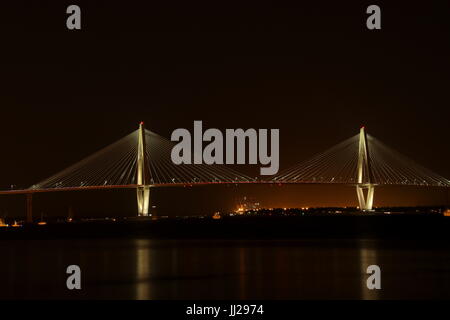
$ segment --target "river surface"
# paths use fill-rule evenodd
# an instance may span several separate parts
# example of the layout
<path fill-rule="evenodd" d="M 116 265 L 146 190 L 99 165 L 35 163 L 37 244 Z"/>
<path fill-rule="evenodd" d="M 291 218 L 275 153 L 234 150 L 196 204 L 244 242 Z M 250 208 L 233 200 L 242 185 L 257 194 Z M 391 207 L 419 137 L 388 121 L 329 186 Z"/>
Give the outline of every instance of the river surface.
<path fill-rule="evenodd" d="M 5 299 L 188 299 L 422 299 L 450 299 L 450 250 L 438 243 L 425 243 L 418 241 L 405 241 L 385 242 L 365 239 L 355 240 L 228 240 L 208 239 L 194 240 L 117 239 L 11 240 L 0 240 L 1 261 L 0 266 L 0 298 Z M 81 269 L 81 290 L 67 290 L 66 285 L 66 268 L 70 265 L 78 265 Z M 379 265 L 381 269 L 381 290 L 369 290 L 366 285 L 368 265 Z"/>

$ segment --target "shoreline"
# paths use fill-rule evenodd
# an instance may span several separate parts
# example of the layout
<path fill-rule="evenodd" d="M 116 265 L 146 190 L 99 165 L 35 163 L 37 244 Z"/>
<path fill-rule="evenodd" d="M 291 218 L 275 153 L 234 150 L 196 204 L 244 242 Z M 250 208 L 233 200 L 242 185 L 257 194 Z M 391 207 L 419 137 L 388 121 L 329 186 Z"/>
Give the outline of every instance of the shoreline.
<path fill-rule="evenodd" d="M 18 227 L 0 228 L 0 240 L 15 239 L 19 240 L 36 239 L 95 238 L 135 238 L 200 239 L 209 238 L 216 239 L 220 238 L 229 239 L 299 239 L 314 238 L 323 239 L 338 238 L 361 239 L 365 238 L 384 239 L 403 239 L 438 240 L 450 243 L 450 218 L 439 214 L 422 214 L 380 215 L 373 214 L 357 215 L 342 214 L 338 215 L 280 216 L 244 216 L 226 217 L 219 219 L 208 217 L 162 218 L 158 219 L 146 218 L 131 218 L 65 222 L 66 223 L 48 223 L 44 225 L 28 224 Z"/>

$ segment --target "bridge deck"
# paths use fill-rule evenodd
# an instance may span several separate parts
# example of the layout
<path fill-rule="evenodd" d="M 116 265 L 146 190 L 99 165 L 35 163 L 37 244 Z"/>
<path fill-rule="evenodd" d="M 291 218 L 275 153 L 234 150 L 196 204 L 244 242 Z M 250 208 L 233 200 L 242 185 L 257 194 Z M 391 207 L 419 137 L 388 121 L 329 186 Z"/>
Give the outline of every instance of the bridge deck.
<path fill-rule="evenodd" d="M 232 185 L 253 184 L 286 185 L 328 185 L 363 186 L 367 186 L 367 184 L 359 184 L 353 183 L 306 181 L 297 182 L 293 181 L 263 181 L 249 181 L 227 182 L 210 182 L 176 183 L 165 183 L 148 185 L 152 188 L 159 187 L 187 187 L 211 185 Z M 130 184 L 128 185 L 109 185 L 87 186 L 56 188 L 34 189 L 1 190 L 0 191 L 0 195 L 26 194 L 35 193 L 55 192 L 68 191 L 99 190 L 122 189 L 133 189 L 144 186 L 142 185 Z M 417 186 L 430 187 L 430 185 L 406 184 L 384 184 L 375 186 Z M 448 186 L 434 186 L 437 187 L 450 187 Z"/>

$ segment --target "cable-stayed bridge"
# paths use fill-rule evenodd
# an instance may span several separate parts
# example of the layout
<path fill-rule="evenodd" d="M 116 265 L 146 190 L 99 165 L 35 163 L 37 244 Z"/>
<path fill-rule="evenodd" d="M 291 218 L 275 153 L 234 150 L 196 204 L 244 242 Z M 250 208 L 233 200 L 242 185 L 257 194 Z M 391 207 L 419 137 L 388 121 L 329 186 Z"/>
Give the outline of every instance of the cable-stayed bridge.
<path fill-rule="evenodd" d="M 282 172 L 271 180 L 282 183 L 333 183 L 355 185 L 360 209 L 372 211 L 375 186 L 388 185 L 413 186 L 426 186 L 449 187 L 450 181 L 413 161 L 387 146 L 377 139 L 367 134 L 363 126 L 358 134 L 315 156 L 310 159 Z"/>
<path fill-rule="evenodd" d="M 54 175 L 35 184 L 26 189 L 0 191 L 0 194 L 27 194 L 27 221 L 32 222 L 32 194 L 40 192 L 133 188 L 137 190 L 138 215 L 149 216 L 150 189 L 154 187 L 221 184 L 338 184 L 355 186 L 360 210 L 372 210 L 375 187 L 385 185 L 450 187 L 450 181 L 417 164 L 366 133 L 364 127 L 360 128 L 360 133 L 307 160 L 268 179 L 258 180 L 233 170 L 226 165 L 188 164 L 175 165 L 171 159 L 171 151 L 175 143 L 144 128 L 144 124 L 140 123 L 139 129 L 88 157 Z"/>

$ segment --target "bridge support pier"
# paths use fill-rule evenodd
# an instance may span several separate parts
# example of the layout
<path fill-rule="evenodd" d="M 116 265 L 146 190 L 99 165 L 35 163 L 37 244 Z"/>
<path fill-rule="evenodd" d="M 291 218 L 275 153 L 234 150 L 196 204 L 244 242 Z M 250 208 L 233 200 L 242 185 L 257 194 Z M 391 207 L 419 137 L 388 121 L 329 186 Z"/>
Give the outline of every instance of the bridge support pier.
<path fill-rule="evenodd" d="M 26 210 L 26 221 L 27 223 L 31 223 L 33 222 L 32 211 L 32 193 L 27 193 L 26 196 L 27 209 Z"/>
<path fill-rule="evenodd" d="M 365 186 L 357 186 L 356 188 L 359 205 L 360 210 L 372 210 L 373 206 L 374 191 L 375 187 L 372 185 L 369 185 Z M 364 194 L 364 189 L 367 189 L 367 198 Z"/>
<path fill-rule="evenodd" d="M 138 214 L 140 216 L 149 216 L 150 214 L 149 210 L 150 196 L 150 187 L 148 186 L 137 187 L 137 194 Z"/>

